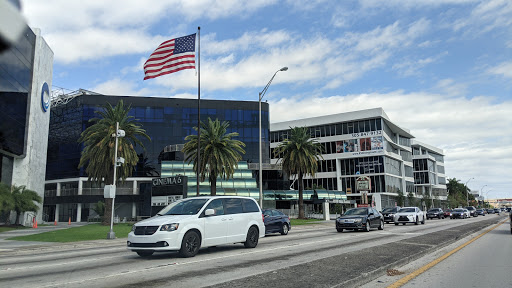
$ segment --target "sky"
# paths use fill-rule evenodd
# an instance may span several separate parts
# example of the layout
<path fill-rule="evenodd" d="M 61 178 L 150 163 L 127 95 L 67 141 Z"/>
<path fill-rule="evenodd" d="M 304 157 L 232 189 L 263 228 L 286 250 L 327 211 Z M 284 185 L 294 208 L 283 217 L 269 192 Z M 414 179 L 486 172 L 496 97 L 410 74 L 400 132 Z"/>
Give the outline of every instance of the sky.
<path fill-rule="evenodd" d="M 270 123 L 382 107 L 393 123 L 409 130 L 416 140 L 443 149 L 445 156 L 445 170 L 447 178 L 455 178 L 488 198 L 512 198 L 512 0 L 477 1 L 473 0 L 362 0 L 356 1 L 292 0 L 288 1 L 266 0 L 191 0 L 177 1 L 94 0 L 80 1 L 56 0 L 24 0 L 22 4 L 22 12 L 31 27 L 38 28 L 54 53 L 53 89 L 68 92 L 82 88 L 103 94 L 187 98 L 197 98 L 197 70 L 187 70 L 144 81 L 143 63 L 162 41 L 195 33 L 200 26 L 201 99 L 258 101 L 258 95 L 278 69 L 288 67 L 288 71 L 278 73 L 264 97 L 270 105 Z"/>

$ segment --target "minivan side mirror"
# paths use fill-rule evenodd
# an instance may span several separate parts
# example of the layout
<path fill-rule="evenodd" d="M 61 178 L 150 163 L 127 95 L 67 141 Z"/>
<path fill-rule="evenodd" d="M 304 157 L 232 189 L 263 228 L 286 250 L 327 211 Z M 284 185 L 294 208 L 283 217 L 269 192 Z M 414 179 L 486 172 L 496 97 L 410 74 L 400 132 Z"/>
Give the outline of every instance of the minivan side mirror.
<path fill-rule="evenodd" d="M 213 209 L 206 209 L 205 212 L 205 216 L 210 216 L 215 215 L 215 210 Z"/>

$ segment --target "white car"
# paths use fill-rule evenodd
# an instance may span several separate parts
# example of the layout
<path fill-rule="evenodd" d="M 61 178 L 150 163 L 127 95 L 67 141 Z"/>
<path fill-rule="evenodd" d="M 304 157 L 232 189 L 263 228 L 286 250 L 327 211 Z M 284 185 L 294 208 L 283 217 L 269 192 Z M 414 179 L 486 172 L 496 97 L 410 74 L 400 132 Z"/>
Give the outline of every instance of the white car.
<path fill-rule="evenodd" d="M 402 207 L 394 216 L 394 224 L 398 226 L 401 222 L 404 226 L 407 223 L 413 223 L 417 225 L 420 223 L 425 225 L 425 215 L 423 211 L 422 211 L 417 207 Z"/>
<path fill-rule="evenodd" d="M 252 248 L 257 246 L 259 238 L 264 237 L 265 231 L 262 213 L 259 206 L 253 198 L 232 196 L 209 196 L 189 198 L 177 201 L 164 208 L 155 216 L 137 223 L 133 225 L 132 230 L 128 235 L 127 248 L 142 257 L 151 256 L 154 252 L 167 251 L 179 251 L 182 257 L 192 257 L 196 255 L 201 247 L 205 247 L 236 243 L 244 243 L 245 247 Z"/>

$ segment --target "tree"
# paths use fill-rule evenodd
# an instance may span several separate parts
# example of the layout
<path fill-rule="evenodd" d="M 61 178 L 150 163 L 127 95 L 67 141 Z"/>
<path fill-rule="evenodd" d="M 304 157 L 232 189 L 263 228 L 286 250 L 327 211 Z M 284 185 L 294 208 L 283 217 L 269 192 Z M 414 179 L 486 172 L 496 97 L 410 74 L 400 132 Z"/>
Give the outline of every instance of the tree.
<path fill-rule="evenodd" d="M 407 195 L 408 203 L 409 206 L 416 206 L 414 194 L 413 192 L 409 191 Z"/>
<path fill-rule="evenodd" d="M 449 178 L 447 184 L 446 184 L 448 192 L 449 192 L 448 196 L 448 200 L 450 208 L 463 207 L 467 206 L 466 197 L 470 200 L 474 200 L 474 196 L 470 194 L 468 196 L 467 193 L 471 190 L 458 180 L 454 178 Z"/>
<path fill-rule="evenodd" d="M 0 215 L 7 213 L 14 209 L 14 199 L 12 195 L 10 187 L 4 183 L 0 183 Z"/>
<path fill-rule="evenodd" d="M 14 208 L 13 210 L 17 213 L 16 218 L 16 222 L 14 223 L 19 223 L 19 219 L 22 213 L 29 211 L 37 212 L 39 210 L 39 206 L 36 203 L 42 204 L 42 197 L 38 195 L 35 191 L 27 189 L 25 186 L 20 186 L 12 185 L 11 190 L 12 195 L 14 202 Z"/>
<path fill-rule="evenodd" d="M 110 103 L 106 104 L 101 111 L 95 111 L 101 118 L 91 118 L 88 123 L 94 123 L 82 132 L 78 142 L 83 143 L 85 147 L 82 151 L 80 162 L 78 168 L 86 166 L 86 172 L 88 176 L 88 180 L 100 183 L 104 181 L 105 185 L 109 185 L 113 184 L 115 145 L 115 137 L 111 136 L 116 133 L 116 122 L 120 123 L 118 128 L 125 131 L 125 137 L 118 139 L 118 157 L 122 157 L 126 160 L 123 165 L 117 168 L 116 178 L 121 179 L 123 181 L 132 174 L 133 168 L 137 163 L 139 158 L 135 150 L 134 145 L 138 145 L 144 149 L 144 145 L 139 138 L 145 138 L 150 141 L 151 139 L 136 121 L 133 116 L 128 116 L 131 106 L 125 107 L 122 100 L 113 108 Z M 112 210 L 112 198 L 106 198 L 102 225 L 110 225 Z"/>
<path fill-rule="evenodd" d="M 216 195 L 216 183 L 219 176 L 226 180 L 232 177 L 238 165 L 238 161 L 242 160 L 241 154 L 245 154 L 243 147 L 247 146 L 242 141 L 231 139 L 240 135 L 236 132 L 227 133 L 227 128 L 229 127 L 229 123 L 225 121 L 221 123 L 217 118 L 214 122 L 208 117 L 208 123 L 200 122 L 200 139 L 200 167 L 198 167 L 197 159 L 198 135 L 189 135 L 185 137 L 186 142 L 182 151 L 186 155 L 184 160 L 189 163 L 193 162 L 193 168 L 195 172 L 199 171 L 200 181 L 205 181 L 207 176 L 210 184 L 210 192 L 212 196 Z M 194 127 L 194 130 L 198 131 L 198 127 Z"/>
<path fill-rule="evenodd" d="M 404 206 L 405 202 L 405 196 L 403 192 L 399 189 L 398 192 L 397 202 L 397 206 L 402 207 Z"/>
<path fill-rule="evenodd" d="M 323 145 L 315 138 L 311 138 L 307 128 L 305 127 L 295 127 L 291 129 L 290 138 L 283 140 L 275 150 L 275 155 L 278 159 L 277 163 L 281 162 L 283 170 L 287 172 L 290 175 L 295 174 L 297 177 L 299 188 L 299 218 L 304 220 L 303 185 L 303 176 L 310 174 L 313 178 L 318 169 L 318 161 L 322 159 Z"/>
<path fill-rule="evenodd" d="M 93 210 L 101 217 L 105 216 L 104 215 L 105 209 L 105 203 L 103 201 L 99 201 L 94 205 Z"/>

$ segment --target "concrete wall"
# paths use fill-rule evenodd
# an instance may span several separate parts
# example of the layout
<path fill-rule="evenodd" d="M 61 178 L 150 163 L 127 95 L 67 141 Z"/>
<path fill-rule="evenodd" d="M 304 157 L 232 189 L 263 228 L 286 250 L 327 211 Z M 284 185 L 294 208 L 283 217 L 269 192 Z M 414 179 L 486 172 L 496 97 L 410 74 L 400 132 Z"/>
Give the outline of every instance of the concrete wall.
<path fill-rule="evenodd" d="M 49 109 L 45 112 L 42 107 L 41 95 L 43 84 L 47 83 L 51 92 L 53 65 L 53 52 L 43 38 L 41 37 L 39 29 L 33 29 L 36 36 L 34 63 L 32 74 L 32 83 L 29 101 L 29 109 L 26 157 L 19 159 L 14 159 L 13 168 L 12 184 L 19 186 L 23 185 L 36 192 L 44 199 L 44 187 L 46 167 L 50 113 Z M 41 205 L 36 218 L 40 224 L 42 221 L 42 205 Z M 19 218 L 23 224 L 26 214 Z"/>

